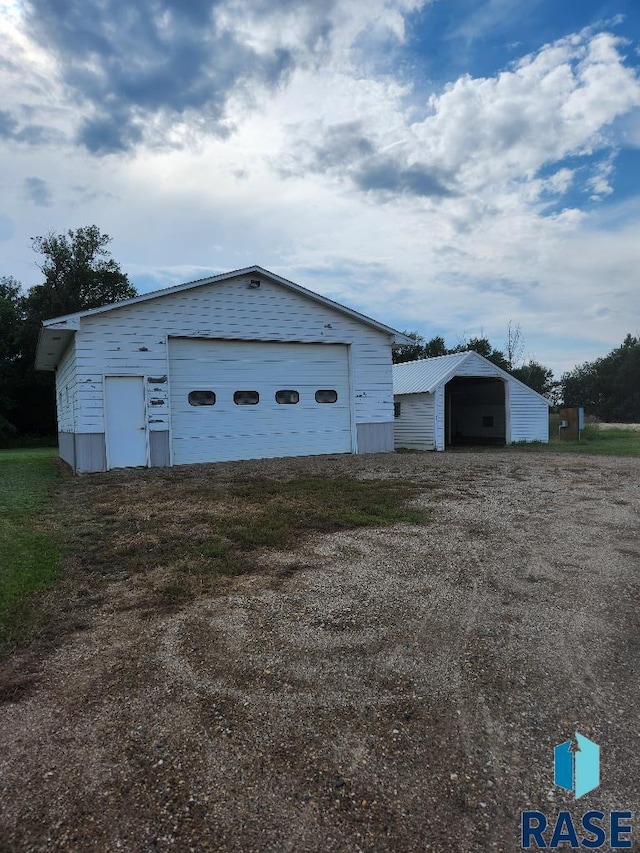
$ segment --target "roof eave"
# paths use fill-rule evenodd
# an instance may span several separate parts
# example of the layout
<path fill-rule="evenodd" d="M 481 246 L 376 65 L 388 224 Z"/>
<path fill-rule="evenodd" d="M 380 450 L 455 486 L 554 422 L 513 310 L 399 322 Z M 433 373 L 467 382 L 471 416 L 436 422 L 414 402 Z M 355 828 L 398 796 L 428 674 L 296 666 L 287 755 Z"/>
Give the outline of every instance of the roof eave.
<path fill-rule="evenodd" d="M 43 371 L 55 371 L 64 353 L 73 339 L 76 329 L 57 326 L 43 326 L 40 331 L 36 352 L 35 369 Z"/>
<path fill-rule="evenodd" d="M 472 351 L 468 351 L 463 353 L 454 353 L 443 356 L 438 356 L 416 360 L 404 363 L 414 365 L 420 362 L 432 362 L 438 359 L 452 359 L 452 366 L 445 374 L 432 384 L 421 386 L 410 391 L 394 392 L 403 395 L 428 393 L 433 395 L 439 386 L 447 383 L 454 375 L 459 366 L 465 362 L 472 353 Z M 401 367 L 401 365 L 394 365 L 394 367 Z"/>

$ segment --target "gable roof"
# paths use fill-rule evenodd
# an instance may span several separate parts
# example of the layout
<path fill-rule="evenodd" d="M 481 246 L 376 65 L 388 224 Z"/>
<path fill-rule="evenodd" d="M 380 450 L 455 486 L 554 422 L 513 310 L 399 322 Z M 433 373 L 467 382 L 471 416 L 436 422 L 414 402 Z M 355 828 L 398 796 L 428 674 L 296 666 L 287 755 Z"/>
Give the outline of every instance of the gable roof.
<path fill-rule="evenodd" d="M 401 332 L 286 279 L 257 265 L 248 267 L 150 292 L 103 306 L 53 318 L 43 321 L 36 356 L 36 369 L 51 370 L 55 368 L 74 335 L 80 328 L 82 318 L 105 313 L 179 293 L 227 281 L 242 276 L 264 277 L 315 302 L 330 308 L 377 330 L 392 336 L 394 344 L 412 344 L 413 340 Z"/>
<path fill-rule="evenodd" d="M 522 382 L 475 351 L 468 350 L 459 353 L 407 362 L 393 365 L 393 389 L 394 395 L 419 393 L 434 393 L 438 387 L 445 384 L 456 375 L 462 365 L 478 360 L 485 365 L 489 365 L 493 374 L 499 377 L 518 384 L 544 401 L 547 405 L 551 405 L 549 400 Z"/>
<path fill-rule="evenodd" d="M 469 352 L 464 352 L 443 356 L 435 357 L 397 364 L 393 365 L 393 380 L 394 394 L 433 393 L 440 384 L 445 383 L 454 375 L 457 368 L 468 359 Z"/>

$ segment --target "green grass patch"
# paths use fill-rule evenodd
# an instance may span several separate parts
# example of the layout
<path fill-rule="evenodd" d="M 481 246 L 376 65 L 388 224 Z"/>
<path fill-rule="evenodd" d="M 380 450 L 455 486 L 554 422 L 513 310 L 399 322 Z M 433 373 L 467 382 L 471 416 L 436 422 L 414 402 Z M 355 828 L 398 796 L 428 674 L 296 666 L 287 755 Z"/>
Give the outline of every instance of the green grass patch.
<path fill-rule="evenodd" d="M 422 524 L 428 519 L 428 510 L 412 506 L 410 501 L 430 487 L 400 481 L 351 479 L 347 477 L 302 477 L 284 480 L 262 478 L 222 480 L 210 466 L 106 473 L 88 477 L 65 478 L 60 484 L 61 505 L 51 505 L 51 491 L 58 481 L 58 470 L 52 463 L 55 450 L 0 450 L 0 647 L 5 650 L 37 640 L 44 647 L 83 623 L 88 608 L 113 581 L 122 584 L 122 607 L 129 609 L 132 596 L 139 609 L 177 607 L 206 591 L 214 593 L 227 578 L 269 568 L 268 550 L 295 551 L 312 534 L 399 523 Z M 59 577 L 59 582 L 45 595 L 36 594 Z M 116 608 L 119 593 L 110 590 Z M 59 570 L 64 552 L 64 578 Z"/>
<path fill-rule="evenodd" d="M 185 587 L 178 584 L 168 584 L 160 589 L 160 595 L 169 603 L 181 603 L 188 595 L 188 591 Z"/>
<path fill-rule="evenodd" d="M 631 456 L 640 456 L 640 431 L 616 428 L 602 427 L 588 424 L 583 431 L 580 441 L 569 441 L 552 438 L 547 446 L 552 451 L 593 454 L 598 455 Z"/>
<path fill-rule="evenodd" d="M 296 546 L 302 538 L 311 533 L 323 532 L 327 533 L 354 528 L 405 523 L 420 524 L 426 520 L 426 511 L 408 508 L 406 504 L 416 491 L 415 486 L 401 481 L 393 482 L 378 480 L 361 481 L 344 479 L 302 478 L 284 482 L 257 479 L 245 484 L 226 486 L 224 490 L 224 501 L 232 498 L 238 510 L 216 521 L 214 538 L 201 549 L 204 555 L 217 562 L 217 571 L 226 574 L 238 574 L 247 566 L 246 553 L 261 548 L 291 548 Z"/>
<path fill-rule="evenodd" d="M 399 481 L 312 477 L 278 480 L 254 478 L 241 482 L 216 480 L 205 467 L 187 470 L 181 469 L 125 475 L 105 475 L 71 480 L 66 493 L 69 516 L 64 529 L 76 564 L 101 577 L 138 575 L 160 571 L 167 586 L 184 584 L 184 576 L 205 577 L 239 575 L 256 569 L 256 552 L 266 549 L 294 550 L 309 534 L 399 523 L 421 524 L 427 519 L 427 511 L 409 506 L 410 499 L 429 487 Z"/>
<path fill-rule="evenodd" d="M 52 461 L 58 452 L 51 448 L 0 450 L 0 650 L 20 640 L 24 634 L 32 617 L 31 600 L 33 593 L 50 583 L 57 575 L 60 556 L 60 549 L 55 536 L 43 529 L 42 520 L 50 511 L 50 493 L 59 475 Z"/>
<path fill-rule="evenodd" d="M 629 456 L 640 456 L 640 431 L 605 426 L 587 425 L 583 431 L 580 440 L 564 440 L 552 435 L 549 442 L 513 442 L 510 447 L 518 450 L 569 453 L 578 453 L 596 455 Z"/>

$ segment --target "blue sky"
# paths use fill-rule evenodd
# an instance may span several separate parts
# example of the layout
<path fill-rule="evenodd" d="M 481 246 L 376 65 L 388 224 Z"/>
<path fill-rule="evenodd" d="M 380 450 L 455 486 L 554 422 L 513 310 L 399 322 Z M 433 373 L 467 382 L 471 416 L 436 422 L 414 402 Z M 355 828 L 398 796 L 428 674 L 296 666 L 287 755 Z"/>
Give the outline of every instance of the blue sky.
<path fill-rule="evenodd" d="M 444 336 L 450 346 L 481 334 L 503 348 L 509 322 L 521 326 L 525 353 L 560 372 L 618 347 L 627 333 L 640 334 L 640 5 L 637 0 L 560 2 L 547 0 L 334 0 L 316 3 L 289 0 L 0 0 L 0 275 L 12 275 L 28 287 L 40 280 L 29 237 L 94 223 L 113 238 L 112 252 L 141 292 L 256 263 L 400 329 Z"/>

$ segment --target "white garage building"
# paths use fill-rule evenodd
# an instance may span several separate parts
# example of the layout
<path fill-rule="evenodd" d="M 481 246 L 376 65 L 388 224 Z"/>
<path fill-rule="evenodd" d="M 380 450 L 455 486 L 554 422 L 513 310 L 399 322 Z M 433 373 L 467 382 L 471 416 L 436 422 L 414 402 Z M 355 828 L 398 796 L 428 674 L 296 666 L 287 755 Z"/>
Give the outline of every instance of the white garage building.
<path fill-rule="evenodd" d="M 393 365 L 393 378 L 395 409 L 395 447 L 424 450 L 443 450 L 448 447 L 468 445 L 503 445 L 521 441 L 549 441 L 549 400 L 472 350 L 460 353 Z"/>
<path fill-rule="evenodd" d="M 393 450 L 392 346 L 411 342 L 396 331 L 257 266 L 243 269 L 132 298 L 115 304 L 43 322 L 35 367 L 55 371 L 60 455 L 77 472 L 93 472 L 122 467 L 151 466 L 330 453 L 361 453 Z"/>

